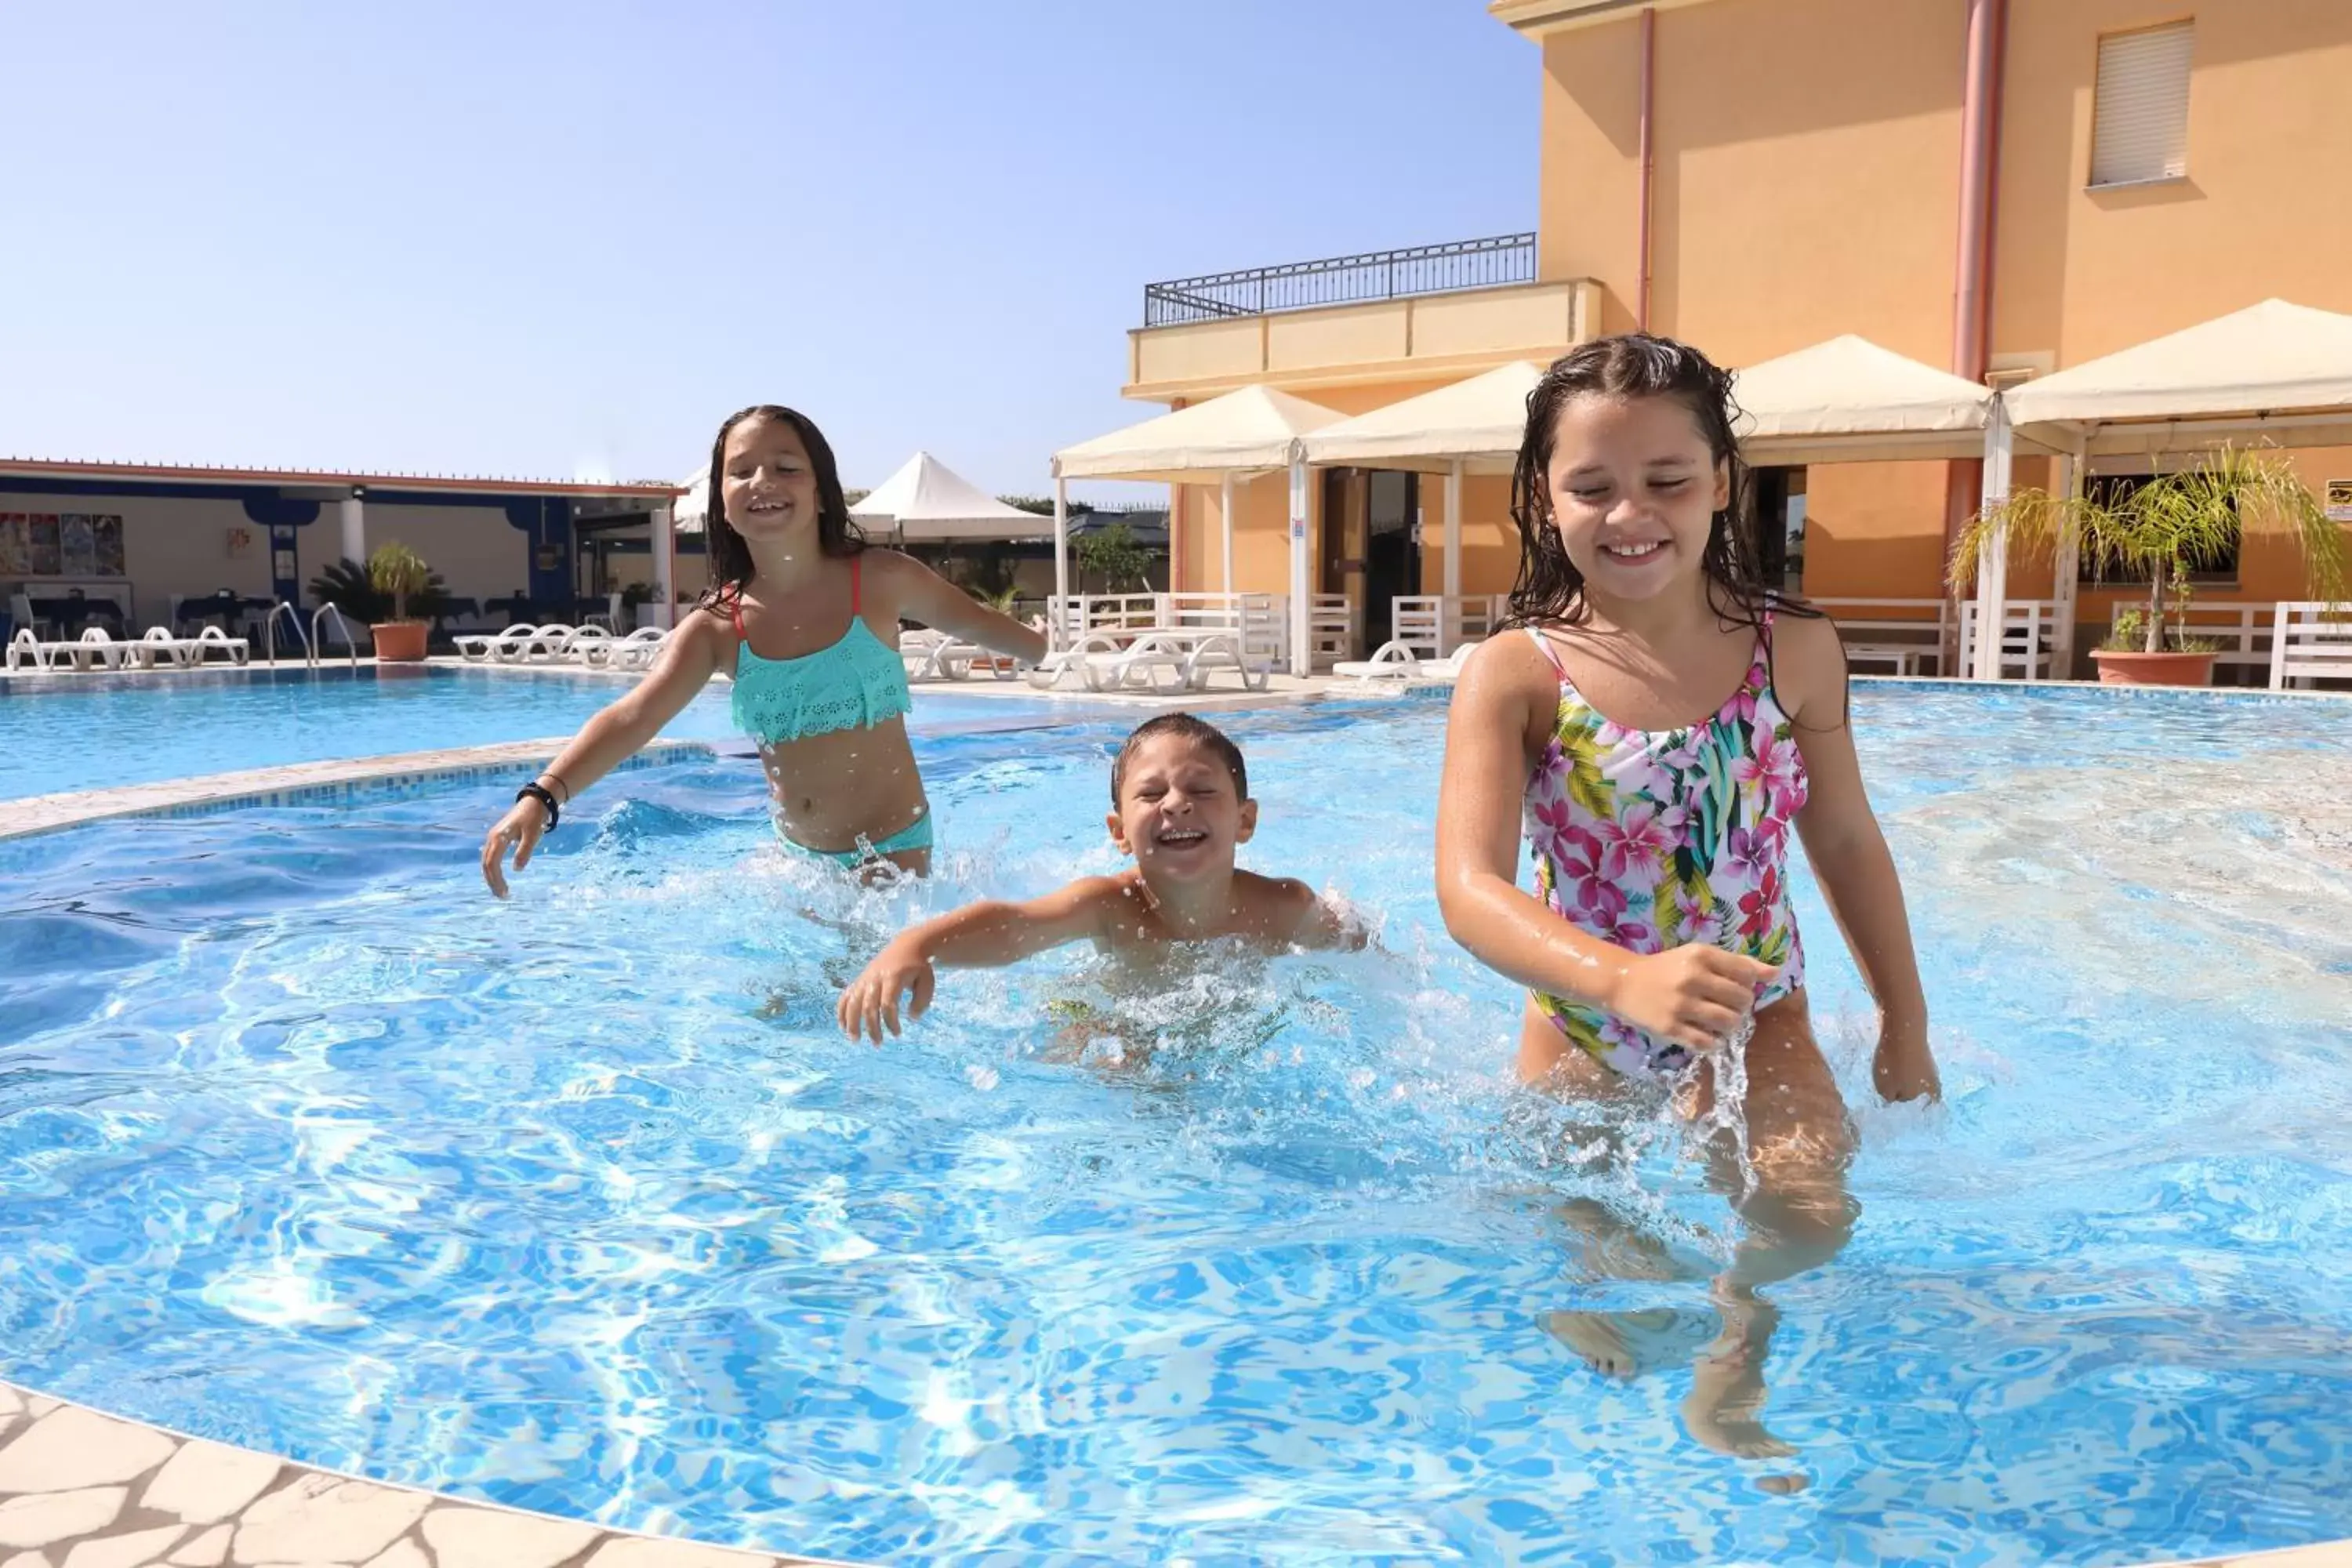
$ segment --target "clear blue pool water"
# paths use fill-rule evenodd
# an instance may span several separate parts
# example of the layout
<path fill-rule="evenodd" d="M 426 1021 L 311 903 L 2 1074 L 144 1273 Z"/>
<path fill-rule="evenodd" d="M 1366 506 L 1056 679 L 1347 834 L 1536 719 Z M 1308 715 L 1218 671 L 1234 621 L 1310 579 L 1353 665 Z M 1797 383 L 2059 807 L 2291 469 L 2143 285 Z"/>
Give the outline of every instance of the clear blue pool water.
<path fill-rule="evenodd" d="M 1338 888 L 1383 920 L 1379 953 L 1228 965 L 1150 997 L 1120 997 L 1078 956 L 950 980 L 917 1036 L 880 1050 L 842 1043 L 828 1026 L 835 988 L 904 917 L 976 892 L 1024 893 L 1112 863 L 1100 831 L 1110 728 L 921 740 L 950 856 L 942 880 L 913 893 L 853 895 L 777 857 L 742 761 L 651 769 L 590 798 L 504 906 L 480 893 L 472 860 L 503 783 L 365 807 L 113 823 L 0 847 L 0 1375 L 182 1427 L 341 1468 L 625 1524 L 890 1563 L 1651 1562 L 2125 1563 L 2352 1535 L 2352 705 L 1876 688 L 1859 699 L 1864 761 L 1908 884 L 1949 1096 L 1938 1111 L 1868 1105 L 1860 989 L 1810 880 L 1800 887 L 1821 1025 L 1859 1111 L 1858 1232 L 1833 1263 L 1781 1285 L 1764 1418 L 1795 1458 L 1734 1460 L 1692 1443 L 1676 1416 L 1711 1310 L 1700 1281 L 1628 1282 L 1593 1273 L 1559 1215 L 1566 1199 L 1594 1197 L 1705 1266 L 1734 1226 L 1653 1111 L 1629 1112 L 1626 1161 L 1580 1163 L 1556 1118 L 1507 1083 L 1514 997 L 1443 938 L 1427 874 L 1442 712 L 1433 704 L 1236 719 L 1265 808 L 1252 861 Z M 1669 1308 L 1694 1329 L 1631 1383 L 1601 1381 L 1542 1327 L 1550 1311 Z M 1160 1048 L 1124 1068 L 1053 1061 L 1049 1002 L 1089 997 Z"/>
<path fill-rule="evenodd" d="M 566 736 L 624 689 L 612 678 L 444 667 L 330 666 L 230 671 L 26 678 L 0 680 L 0 800 L 279 765 Z M 915 720 L 919 728 L 943 729 L 1066 712 L 1048 700 L 969 696 L 919 687 Z M 673 738 L 716 740 L 730 736 L 727 689 L 722 683 L 703 693 L 662 732 Z"/>

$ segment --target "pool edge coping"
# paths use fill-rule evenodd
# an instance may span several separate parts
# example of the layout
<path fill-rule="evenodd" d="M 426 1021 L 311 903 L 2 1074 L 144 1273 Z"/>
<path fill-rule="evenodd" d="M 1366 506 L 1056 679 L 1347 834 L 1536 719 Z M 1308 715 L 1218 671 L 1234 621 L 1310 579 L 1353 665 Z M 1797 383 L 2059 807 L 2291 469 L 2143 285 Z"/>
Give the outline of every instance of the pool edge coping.
<path fill-rule="evenodd" d="M 331 1548 L 333 1561 L 399 1563 L 399 1545 L 410 1542 L 417 1563 L 483 1560 L 479 1554 L 436 1546 L 425 1538 L 426 1521 L 437 1513 L 486 1514 L 547 1526 L 536 1559 L 562 1568 L 861 1568 L 848 1561 L 630 1529 L 373 1478 L 192 1434 L 0 1379 L 0 1396 L 14 1396 L 17 1410 L 0 1409 L 0 1462 L 12 1458 L 49 1418 L 62 1411 L 79 1411 L 90 1419 L 73 1445 L 88 1468 L 93 1446 L 123 1436 L 121 1428 L 155 1435 L 170 1444 L 169 1452 L 156 1455 L 153 1445 L 123 1444 L 112 1452 L 143 1447 L 150 1457 L 134 1473 L 123 1477 L 121 1465 L 100 1464 L 75 1476 L 69 1457 L 60 1484 L 0 1491 L 0 1520 L 12 1509 L 26 1514 L 26 1501 L 116 1489 L 121 1493 L 103 1523 L 26 1544 L 0 1547 L 39 1563 L 54 1563 L 53 1551 L 75 1558 L 85 1544 L 122 1540 L 176 1525 L 176 1537 L 137 1554 L 135 1561 L 160 1563 L 226 1529 L 218 1562 L 260 1561 L 237 1552 L 231 1542 L 247 1528 L 280 1524 L 275 1514 L 291 1512 L 290 1528 L 328 1528 L 324 1517 L 338 1510 L 365 1509 L 393 1496 L 414 1500 L 414 1513 L 386 1540 L 374 1537 Z M 191 1517 L 176 1504 L 150 1504 L 162 1474 L 194 1445 L 201 1446 L 190 1468 L 201 1470 L 211 1460 L 213 1493 L 196 1500 L 200 1517 Z M 241 1460 L 268 1462 L 272 1470 L 240 1503 L 223 1510 L 204 1506 L 222 1494 L 219 1468 Z M 565 1549 L 549 1548 L 548 1540 L 583 1532 L 588 1537 Z M 646 1542 L 648 1551 L 608 1552 L 615 1542 Z M 248 1517 L 266 1505 L 277 1505 L 262 1521 Z M 230 1479 L 227 1495 L 252 1482 Z M 356 1527 L 348 1516 L 337 1522 L 347 1531 Z"/>

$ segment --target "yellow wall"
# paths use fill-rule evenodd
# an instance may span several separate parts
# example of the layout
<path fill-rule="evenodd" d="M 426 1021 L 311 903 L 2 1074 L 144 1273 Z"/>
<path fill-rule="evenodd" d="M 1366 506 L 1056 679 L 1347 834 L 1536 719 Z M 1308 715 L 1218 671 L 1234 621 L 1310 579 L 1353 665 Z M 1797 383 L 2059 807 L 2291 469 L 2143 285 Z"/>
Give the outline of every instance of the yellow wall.
<path fill-rule="evenodd" d="M 2345 83 L 2352 79 L 2352 6 L 2342 0 L 2203 0 L 2190 6 L 2153 0 L 2071 0 L 2059 5 L 2011 3 L 1996 240 L 1992 349 L 1996 353 L 2053 353 L 2060 366 L 2099 356 L 2274 296 L 2324 309 L 2352 312 L 2352 117 L 2344 110 Z M 2172 184 L 2100 192 L 2087 190 L 2098 35 L 2194 15 L 2186 181 Z"/>

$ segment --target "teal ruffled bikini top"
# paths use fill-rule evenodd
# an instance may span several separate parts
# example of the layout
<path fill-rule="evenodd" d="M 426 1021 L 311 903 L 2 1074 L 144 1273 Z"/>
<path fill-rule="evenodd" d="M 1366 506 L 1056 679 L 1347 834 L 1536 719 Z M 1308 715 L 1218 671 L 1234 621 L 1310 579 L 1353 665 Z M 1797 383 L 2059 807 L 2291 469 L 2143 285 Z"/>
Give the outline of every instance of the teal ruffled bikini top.
<path fill-rule="evenodd" d="M 740 594 L 730 600 L 740 647 L 730 703 L 736 725 L 763 746 L 847 729 L 869 728 L 911 710 L 911 696 L 901 657 L 875 636 L 861 616 L 860 571 L 862 560 L 851 558 L 851 622 L 842 638 L 827 647 L 796 658 L 769 659 L 753 651 L 744 628 Z"/>

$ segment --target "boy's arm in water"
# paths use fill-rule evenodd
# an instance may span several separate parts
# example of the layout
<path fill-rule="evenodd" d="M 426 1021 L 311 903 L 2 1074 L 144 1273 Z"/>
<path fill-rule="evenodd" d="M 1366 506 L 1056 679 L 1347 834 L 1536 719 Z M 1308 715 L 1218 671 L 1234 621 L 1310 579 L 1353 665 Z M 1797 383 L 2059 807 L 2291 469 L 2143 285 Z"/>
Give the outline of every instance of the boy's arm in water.
<path fill-rule="evenodd" d="M 901 616 L 1033 665 L 1043 659 L 1047 650 L 1045 634 L 982 603 L 921 563 L 894 551 L 877 551 L 870 553 L 887 574 Z"/>
<path fill-rule="evenodd" d="M 911 1021 L 928 1011 L 936 984 L 935 966 L 987 967 L 1006 965 L 1068 942 L 1104 935 L 1128 895 L 1122 879 L 1089 877 L 1025 903 L 983 900 L 916 925 L 894 938 L 844 992 L 836 1012 L 844 1033 L 881 1042 L 885 1033 L 900 1034 L 899 998 L 911 995 L 906 1016 Z"/>
<path fill-rule="evenodd" d="M 1322 897 L 1306 883 L 1295 879 L 1255 879 L 1268 909 L 1259 922 L 1269 932 L 1286 933 L 1288 943 L 1303 949 L 1360 951 L 1370 943 L 1370 931 L 1361 920 L 1343 904 Z"/>
<path fill-rule="evenodd" d="M 1867 798 L 1849 721 L 1848 673 L 1842 642 L 1832 623 L 1782 616 L 1775 620 L 1775 689 L 1786 696 L 1796 743 L 1808 774 L 1809 800 L 1795 820 L 1798 832 L 1830 909 L 1881 1013 L 1881 1032 L 1874 1059 L 1874 1083 L 1882 1098 L 1891 1100 L 1939 1097 L 1940 1081 L 1927 1039 L 1927 1012 L 1897 868 Z"/>
<path fill-rule="evenodd" d="M 1755 988 L 1777 972 L 1774 967 L 1706 943 L 1687 943 L 1654 955 L 1641 955 L 1582 931 L 1517 885 L 1522 804 L 1532 743 L 1557 709 L 1559 680 L 1542 652 L 1527 637 L 1513 635 L 1487 640 L 1468 659 L 1451 701 L 1438 811 L 1435 888 L 1447 931 L 1472 954 L 1502 975 L 1535 991 L 1605 1008 L 1652 1034 L 1697 1050 L 1714 1049 L 1753 1006 Z"/>
<path fill-rule="evenodd" d="M 653 669 L 621 697 L 592 717 L 538 777 L 563 806 L 652 740 L 709 681 L 732 631 L 721 618 L 695 610 L 664 638 Z M 482 847 L 481 867 L 486 884 L 498 898 L 509 893 L 502 860 L 511 848 L 517 873 L 527 865 L 546 826 L 545 809 L 535 798 L 518 800 L 490 830 Z"/>

